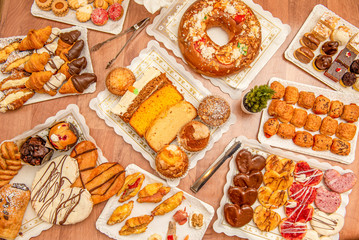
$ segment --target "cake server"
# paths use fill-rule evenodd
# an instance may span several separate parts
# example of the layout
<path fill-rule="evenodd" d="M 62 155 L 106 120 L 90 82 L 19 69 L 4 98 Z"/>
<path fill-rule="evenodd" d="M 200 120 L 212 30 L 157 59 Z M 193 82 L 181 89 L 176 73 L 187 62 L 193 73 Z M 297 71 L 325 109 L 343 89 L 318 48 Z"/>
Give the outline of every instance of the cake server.
<path fill-rule="evenodd" d="M 213 175 L 225 161 L 233 155 L 241 146 L 241 142 L 236 138 L 234 138 L 226 147 L 222 154 L 213 162 L 209 168 L 202 173 L 202 174 L 195 182 L 190 188 L 194 193 L 197 193 Z"/>
<path fill-rule="evenodd" d="M 145 18 L 127 29 L 116 35 L 108 39 L 107 40 L 97 44 L 91 48 L 91 52 L 97 51 L 98 50 L 104 45 L 109 42 L 126 34 L 127 33 L 132 31 L 135 32 L 139 29 L 143 27 L 150 19 L 151 18 Z M 134 33 L 133 34 L 134 36 Z"/>

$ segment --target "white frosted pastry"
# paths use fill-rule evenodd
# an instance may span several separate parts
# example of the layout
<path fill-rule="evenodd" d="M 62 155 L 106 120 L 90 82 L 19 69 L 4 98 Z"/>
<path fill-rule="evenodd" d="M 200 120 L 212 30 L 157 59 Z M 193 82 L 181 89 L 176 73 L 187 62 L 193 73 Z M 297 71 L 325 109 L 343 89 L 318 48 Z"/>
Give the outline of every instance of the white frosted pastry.
<path fill-rule="evenodd" d="M 112 112 L 117 115 L 122 115 L 126 112 L 128 108 L 137 96 L 136 94 L 130 91 L 126 91 L 126 92 L 122 97 L 118 104 L 111 109 Z M 160 75 L 162 73 L 157 69 L 152 67 L 147 69 L 141 79 L 137 81 L 133 84 L 133 87 L 138 90 L 139 93 L 146 85 L 148 83 L 152 80 Z"/>
<path fill-rule="evenodd" d="M 50 80 L 44 84 L 44 88 L 46 91 L 57 90 L 62 84 L 66 79 L 66 76 L 62 73 L 58 73 L 56 74 L 51 76 Z"/>
<path fill-rule="evenodd" d="M 304 238 L 302 239 L 305 240 L 319 240 L 319 236 L 317 232 L 313 230 L 308 229 Z"/>
<path fill-rule="evenodd" d="M 58 40 L 54 41 L 50 43 L 43 46 L 42 48 L 38 49 L 35 50 L 36 53 L 41 54 L 45 52 L 46 52 L 51 56 L 53 56 L 54 55 L 56 50 L 58 46 L 58 41 L 56 41 Z"/>
<path fill-rule="evenodd" d="M 340 214 L 334 213 L 329 215 L 319 210 L 315 210 L 313 216 L 312 220 L 310 222 L 312 227 L 315 231 L 321 235 L 326 235 L 324 236 L 333 235 L 337 233 L 343 228 L 344 224 L 344 220 L 343 216 L 339 215 Z"/>
<path fill-rule="evenodd" d="M 31 200 L 31 204 L 40 219 L 46 222 L 54 224 L 63 225 L 74 224 L 82 221 L 90 215 L 93 207 L 93 203 L 91 199 L 91 194 L 86 189 L 78 188 L 79 187 L 71 188 L 71 186 L 79 176 L 78 165 L 76 160 L 67 155 L 62 155 L 50 161 L 41 168 L 36 174 L 32 185 Z"/>
<path fill-rule="evenodd" d="M 55 27 L 56 28 L 52 28 L 52 31 L 48 39 L 45 44 L 48 44 L 52 42 L 58 37 L 61 32 L 61 30 L 60 29 Z"/>
<path fill-rule="evenodd" d="M 331 240 L 333 239 L 327 236 L 323 236 L 318 239 L 323 240 Z"/>
<path fill-rule="evenodd" d="M 338 41 L 340 46 L 345 45 L 346 45 L 350 39 L 352 35 L 351 31 L 348 27 L 344 26 L 340 26 L 332 32 L 330 37 L 332 41 Z"/>
<path fill-rule="evenodd" d="M 44 70 L 45 71 L 51 71 L 53 73 L 57 72 L 60 68 L 65 62 L 61 57 L 57 56 L 53 57 L 55 58 L 49 60 L 47 64 L 45 65 Z"/>

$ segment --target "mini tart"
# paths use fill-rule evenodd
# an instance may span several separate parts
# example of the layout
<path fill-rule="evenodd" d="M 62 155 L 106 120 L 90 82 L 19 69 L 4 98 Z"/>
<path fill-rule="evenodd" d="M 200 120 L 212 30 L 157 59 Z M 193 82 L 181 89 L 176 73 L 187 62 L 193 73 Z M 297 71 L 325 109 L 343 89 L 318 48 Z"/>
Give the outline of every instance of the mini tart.
<path fill-rule="evenodd" d="M 54 14 L 57 16 L 61 17 L 66 16 L 69 10 L 69 6 L 67 2 L 68 1 L 62 0 L 54 0 L 52 3 L 51 8 Z"/>
<path fill-rule="evenodd" d="M 79 19 L 77 20 L 81 22 L 85 22 L 89 20 L 90 20 L 92 12 L 93 12 L 93 7 L 91 5 L 87 4 L 87 5 L 81 7 L 76 10 L 76 18 Z"/>
<path fill-rule="evenodd" d="M 166 145 L 159 151 L 155 159 L 156 169 L 160 174 L 167 178 L 171 179 L 178 178 L 182 176 L 187 172 L 189 163 L 188 158 L 185 152 L 175 145 Z"/>
<path fill-rule="evenodd" d="M 107 23 L 109 16 L 107 11 L 101 8 L 97 8 L 92 12 L 91 17 L 92 22 L 96 25 L 101 26 Z"/>
<path fill-rule="evenodd" d="M 51 5 L 53 1 L 54 0 L 35 0 L 36 5 L 42 10 L 46 11 L 50 11 L 51 9 Z"/>

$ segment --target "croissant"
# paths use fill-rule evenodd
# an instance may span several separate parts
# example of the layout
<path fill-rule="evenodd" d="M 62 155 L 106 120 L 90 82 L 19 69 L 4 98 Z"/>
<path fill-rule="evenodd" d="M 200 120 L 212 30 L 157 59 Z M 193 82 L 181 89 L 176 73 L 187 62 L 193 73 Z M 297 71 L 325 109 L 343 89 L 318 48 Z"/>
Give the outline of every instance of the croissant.
<path fill-rule="evenodd" d="M 88 88 L 90 84 L 97 81 L 97 78 L 95 74 L 89 73 L 84 73 L 80 75 L 75 75 L 70 78 L 67 82 L 65 82 L 59 90 L 59 91 L 61 94 L 72 93 L 81 93 L 86 89 Z"/>
<path fill-rule="evenodd" d="M 63 74 L 66 76 L 66 80 L 67 79 L 76 74 L 80 74 L 80 73 L 87 65 L 87 61 L 85 57 L 81 57 L 70 62 L 63 64 L 58 72 Z"/>
<path fill-rule="evenodd" d="M 50 36 L 50 35 L 52 31 L 52 27 L 50 26 L 48 26 L 42 29 L 34 30 L 35 29 L 30 30 L 26 37 L 20 42 L 19 50 L 21 51 L 34 49 L 38 49 L 42 48 Z"/>
<path fill-rule="evenodd" d="M 41 54 L 35 53 L 33 53 L 30 58 L 29 61 L 26 62 L 24 67 L 25 71 L 30 72 L 28 73 L 43 71 L 46 64 L 47 63 L 50 56 L 48 53 L 45 52 Z"/>
<path fill-rule="evenodd" d="M 29 79 L 25 84 L 25 86 L 29 89 L 34 90 L 38 92 L 43 92 L 39 90 L 41 90 L 46 82 L 48 82 L 52 75 L 52 72 L 48 71 L 44 71 L 40 72 L 33 72 Z"/>
<path fill-rule="evenodd" d="M 62 52 L 71 48 L 73 44 L 69 44 L 65 42 L 61 39 L 58 40 L 58 45 L 56 51 L 55 50 L 55 55 L 60 56 Z"/>
<path fill-rule="evenodd" d="M 84 42 L 83 40 L 79 40 L 75 42 L 75 44 L 61 52 L 59 56 L 64 60 L 67 61 L 71 61 L 77 58 L 81 55 L 82 50 L 84 46 Z"/>

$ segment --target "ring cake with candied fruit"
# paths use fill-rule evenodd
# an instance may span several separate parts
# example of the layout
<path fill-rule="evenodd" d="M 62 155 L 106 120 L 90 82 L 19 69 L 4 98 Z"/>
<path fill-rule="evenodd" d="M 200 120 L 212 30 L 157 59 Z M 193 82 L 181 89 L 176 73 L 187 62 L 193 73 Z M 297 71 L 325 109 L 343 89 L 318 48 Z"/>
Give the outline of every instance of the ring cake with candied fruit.
<path fill-rule="evenodd" d="M 226 76 L 240 71 L 249 66 L 253 61 L 259 52 L 261 44 L 261 25 L 251 8 L 241 1 L 235 0 L 198 0 L 190 6 L 184 14 L 180 23 L 179 28 L 178 37 L 179 47 L 186 61 L 193 69 L 202 74 L 215 77 Z M 220 27 L 228 33 L 229 41 L 226 45 L 220 46 L 212 41 L 205 31 L 213 27 Z"/>

